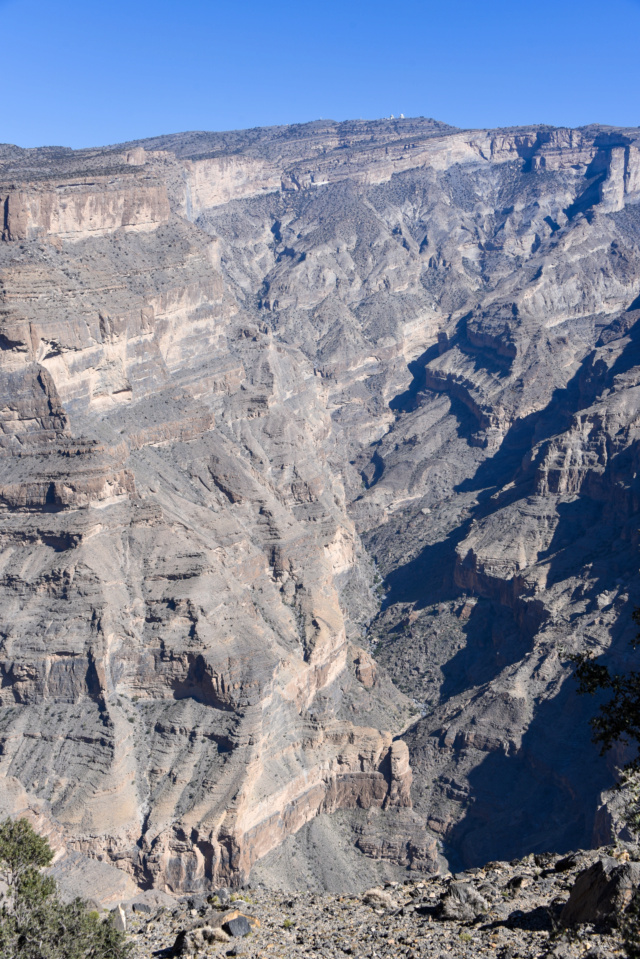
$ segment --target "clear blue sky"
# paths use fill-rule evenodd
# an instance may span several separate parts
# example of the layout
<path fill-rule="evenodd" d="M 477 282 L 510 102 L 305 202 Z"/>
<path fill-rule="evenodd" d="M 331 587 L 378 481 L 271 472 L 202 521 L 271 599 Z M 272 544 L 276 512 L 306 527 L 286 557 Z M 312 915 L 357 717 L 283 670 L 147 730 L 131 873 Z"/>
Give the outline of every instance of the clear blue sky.
<path fill-rule="evenodd" d="M 465 128 L 541 122 L 575 126 L 592 122 L 640 126 L 640 0 L 379 0 L 284 0 L 270 3 L 253 0 L 0 0 L 0 35 L 2 39 L 2 107 L 0 113 L 0 141 L 26 146 L 59 144 L 76 147 L 104 144 L 184 130 L 221 130 L 319 119 L 375 118 L 387 115 L 430 116 Z"/>

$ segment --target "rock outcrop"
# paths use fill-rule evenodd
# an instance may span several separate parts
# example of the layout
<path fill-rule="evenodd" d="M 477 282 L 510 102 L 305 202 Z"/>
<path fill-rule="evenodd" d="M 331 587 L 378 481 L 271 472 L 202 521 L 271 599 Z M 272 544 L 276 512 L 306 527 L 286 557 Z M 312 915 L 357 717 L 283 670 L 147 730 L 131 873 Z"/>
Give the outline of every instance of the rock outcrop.
<path fill-rule="evenodd" d="M 578 875 L 571 894 L 560 915 L 560 920 L 563 925 L 568 926 L 584 923 L 617 925 L 619 919 L 623 917 L 640 886 L 640 863 L 628 861 L 621 863 L 610 857 L 604 855 Z"/>
<path fill-rule="evenodd" d="M 122 177 L 116 179 L 104 177 L 85 181 L 46 183 L 41 187 L 13 187 L 0 198 L 4 208 L 4 239 L 11 241 L 53 236 L 66 240 L 83 239 L 89 236 L 99 236 L 119 230 L 153 230 L 168 219 L 170 211 L 166 187 L 163 183 Z"/>
<path fill-rule="evenodd" d="M 438 870 L 442 856 L 469 865 L 549 847 L 561 850 L 595 842 L 597 806 L 613 774 L 589 743 L 589 703 L 576 700 L 563 650 L 593 648 L 623 662 L 631 610 L 640 592 L 637 568 L 640 269 L 640 131 L 611 129 L 459 131 L 427 119 L 306 125 L 226 134 L 183 134 L 90 151 L 0 149 L 0 192 L 5 213 L 0 258 L 0 776 L 16 779 L 62 833 L 67 853 L 117 866 L 137 883 L 178 893 L 244 880 L 258 859 L 267 878 L 275 848 L 294 841 L 319 814 L 339 814 L 343 840 L 374 860 L 420 871 Z"/>

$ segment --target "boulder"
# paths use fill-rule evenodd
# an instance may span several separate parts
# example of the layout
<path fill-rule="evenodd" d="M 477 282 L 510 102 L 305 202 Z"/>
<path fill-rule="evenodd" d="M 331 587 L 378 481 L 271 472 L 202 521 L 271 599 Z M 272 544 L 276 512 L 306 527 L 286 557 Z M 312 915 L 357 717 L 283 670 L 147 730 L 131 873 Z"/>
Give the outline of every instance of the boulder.
<path fill-rule="evenodd" d="M 150 916 L 154 911 L 154 909 L 150 903 L 143 901 L 138 902 L 132 902 L 131 908 L 135 913 Z"/>
<path fill-rule="evenodd" d="M 602 856 L 591 866 L 579 874 L 571 891 L 569 898 L 560 915 L 560 922 L 565 927 L 583 923 L 613 923 L 618 915 L 624 911 L 630 903 L 635 891 L 640 887 L 640 862 L 620 862 L 612 857 Z"/>
<path fill-rule="evenodd" d="M 121 904 L 118 905 L 112 912 L 112 919 L 115 929 L 121 932 L 126 932 L 126 916 Z"/>
<path fill-rule="evenodd" d="M 180 931 L 177 936 L 170 955 L 177 957 L 195 956 L 212 943 L 228 942 L 230 937 L 222 928 L 204 925 L 189 930 L 185 929 Z"/>
<path fill-rule="evenodd" d="M 230 936 L 237 937 L 242 937 L 248 935 L 251 931 L 251 926 L 247 917 L 241 914 L 231 919 L 230 919 L 224 924 L 223 928 Z"/>
<path fill-rule="evenodd" d="M 212 909 L 207 918 L 208 923 L 225 929 L 229 923 L 238 918 L 244 919 L 249 925 L 259 927 L 259 921 L 252 916 L 245 912 L 241 912 L 238 908 L 234 908 L 222 913 L 215 914 Z"/>
<path fill-rule="evenodd" d="M 573 853 L 556 861 L 554 868 L 555 872 L 563 872 L 568 871 L 576 867 L 579 861 L 579 855 Z"/>

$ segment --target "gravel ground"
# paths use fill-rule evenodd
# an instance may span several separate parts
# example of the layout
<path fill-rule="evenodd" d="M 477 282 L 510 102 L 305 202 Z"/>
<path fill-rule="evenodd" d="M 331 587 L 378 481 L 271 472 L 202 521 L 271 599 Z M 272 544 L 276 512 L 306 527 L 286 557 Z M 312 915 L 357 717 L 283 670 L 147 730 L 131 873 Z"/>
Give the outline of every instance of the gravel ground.
<path fill-rule="evenodd" d="M 126 907 L 128 932 L 134 944 L 134 959 L 180 955 L 189 956 L 242 955 L 250 959 L 261 957 L 382 957 L 456 956 L 471 957 L 481 954 L 506 959 L 552 956 L 562 959 L 587 956 L 591 959 L 603 959 L 623 953 L 621 938 L 615 930 L 584 925 L 567 930 L 561 927 L 558 916 L 578 873 L 595 861 L 598 852 L 578 853 L 567 856 L 530 856 L 520 861 L 494 863 L 460 874 L 391 882 L 356 896 L 309 893 L 284 893 L 250 886 L 235 894 L 223 889 L 207 900 L 195 896 L 181 899 L 167 909 L 152 905 L 152 896 Z M 608 854 L 625 857 L 619 851 L 608 849 Z"/>

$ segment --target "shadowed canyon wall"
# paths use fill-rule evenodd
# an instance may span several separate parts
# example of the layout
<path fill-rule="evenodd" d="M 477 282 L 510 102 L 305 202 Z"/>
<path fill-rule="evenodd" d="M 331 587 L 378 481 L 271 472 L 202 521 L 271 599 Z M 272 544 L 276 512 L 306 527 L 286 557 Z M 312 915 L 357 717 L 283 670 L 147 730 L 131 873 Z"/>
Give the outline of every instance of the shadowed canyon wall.
<path fill-rule="evenodd" d="M 640 131 L 608 128 L 463 131 L 420 120 L 310 124 L 223 134 L 183 134 L 95 150 L 0 148 L 0 198 L 4 215 L 0 260 L 0 764 L 8 811 L 26 810 L 51 830 L 63 855 L 99 883 L 135 883 L 182 891 L 244 881 L 256 862 L 266 880 L 277 882 L 276 849 L 301 850 L 314 818 L 330 813 L 344 850 L 390 869 L 436 870 L 446 858 L 455 865 L 595 843 L 611 828 L 603 791 L 611 785 L 614 760 L 599 760 L 589 740 L 590 703 L 576 698 L 565 651 L 588 648 L 624 665 L 633 605 L 638 602 L 640 359 Z"/>

